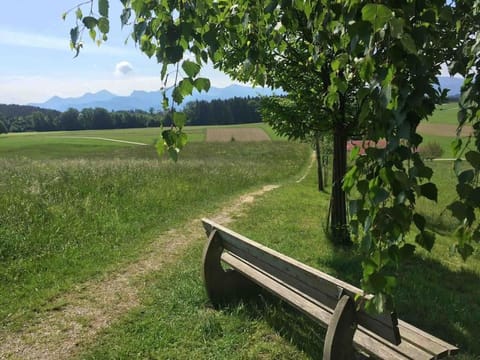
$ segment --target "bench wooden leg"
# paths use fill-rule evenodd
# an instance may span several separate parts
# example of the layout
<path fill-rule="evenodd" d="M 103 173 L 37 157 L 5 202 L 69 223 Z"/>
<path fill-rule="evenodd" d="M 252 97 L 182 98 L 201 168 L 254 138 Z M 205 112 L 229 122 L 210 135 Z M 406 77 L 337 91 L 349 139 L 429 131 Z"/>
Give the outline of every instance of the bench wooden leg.
<path fill-rule="evenodd" d="M 217 230 L 214 230 L 210 233 L 208 241 L 204 249 L 203 258 L 203 279 L 207 294 L 213 305 L 217 307 L 229 302 L 236 298 L 238 298 L 258 292 L 258 286 L 235 270 L 224 270 L 221 264 L 221 257 L 223 250 L 221 238 L 217 235 Z"/>
<path fill-rule="evenodd" d="M 353 346 L 353 337 L 356 329 L 355 308 L 354 302 L 348 295 L 343 295 L 337 304 L 326 334 L 323 356 L 323 360 L 350 360 L 355 358 Z"/>

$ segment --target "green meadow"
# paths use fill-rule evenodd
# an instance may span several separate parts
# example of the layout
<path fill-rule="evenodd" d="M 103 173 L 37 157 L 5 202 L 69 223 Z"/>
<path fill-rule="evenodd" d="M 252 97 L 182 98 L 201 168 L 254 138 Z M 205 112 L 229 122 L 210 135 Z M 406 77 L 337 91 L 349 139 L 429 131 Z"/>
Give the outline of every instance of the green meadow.
<path fill-rule="evenodd" d="M 306 165 L 310 152 L 307 146 L 284 142 L 268 142 L 245 144 L 192 142 L 182 154 L 180 162 L 174 163 L 157 155 L 153 145 L 145 146 L 73 137 L 86 135 L 78 133 L 61 138 L 58 134 L 20 135 L 2 137 L 0 149 L 0 165 L 2 169 L 0 184 L 0 263 L 0 325 L 20 327 L 24 320 L 48 306 L 51 299 L 78 283 L 104 274 L 120 267 L 139 256 L 146 244 L 153 241 L 158 234 L 191 219 L 213 211 L 226 201 L 241 193 L 264 184 L 281 182 L 294 176 Z M 98 137 L 137 139 L 141 132 L 134 132 L 134 137 L 128 138 L 128 131 L 94 134 Z"/>
<path fill-rule="evenodd" d="M 255 240 L 358 286 L 361 272 L 360 258 L 356 249 L 345 250 L 334 248 L 326 238 L 323 226 L 328 212 L 329 194 L 316 191 L 314 170 L 301 182 L 296 181 L 309 167 L 311 149 L 307 145 L 283 141 L 263 124 L 257 124 L 276 141 L 249 143 L 208 143 L 204 141 L 207 127 L 187 128 L 191 140 L 177 163 L 158 157 L 153 146 L 159 134 L 157 129 L 139 129 L 0 135 L 0 265 L 0 336 L 20 331 L 26 324 L 39 321 L 56 307 L 63 294 L 73 291 L 80 284 L 102 280 L 110 274 L 119 272 L 142 257 L 149 245 L 172 228 L 180 229 L 192 219 L 211 216 L 240 195 L 268 184 L 281 184 L 280 188 L 263 195 L 236 216 L 229 227 Z M 92 339 L 81 341 L 72 357 L 83 359 L 316 359 L 322 352 L 325 331 L 286 305 L 267 295 L 250 302 L 240 302 L 220 310 L 212 310 L 204 291 L 200 273 L 203 239 L 192 243 L 169 266 L 143 276 L 134 283 L 140 290 L 140 303 L 122 315 Z M 437 232 L 437 244 L 431 253 L 421 250 L 398 270 L 400 275 L 396 298 L 399 317 L 461 348 L 459 359 L 474 359 L 480 356 L 478 337 L 480 318 L 480 255 L 478 251 L 465 263 L 451 252 L 452 241 L 451 234 L 458 223 L 443 209 L 455 196 L 455 181 L 451 162 L 434 160 L 435 180 L 439 187 L 439 204 L 421 200 L 418 209 L 428 218 L 431 230 Z M 448 147 L 452 137 L 423 135 L 427 139 Z M 97 139 L 105 138 L 148 144 L 140 145 Z M 449 121 L 436 118 L 432 122 L 445 123 Z"/>

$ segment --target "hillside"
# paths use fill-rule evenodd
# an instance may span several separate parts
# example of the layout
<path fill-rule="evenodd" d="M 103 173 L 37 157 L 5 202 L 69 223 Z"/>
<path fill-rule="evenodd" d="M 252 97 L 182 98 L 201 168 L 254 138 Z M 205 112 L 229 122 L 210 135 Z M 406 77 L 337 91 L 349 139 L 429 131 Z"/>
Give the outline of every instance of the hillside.
<path fill-rule="evenodd" d="M 40 112 L 46 115 L 55 117 L 61 114 L 56 110 L 42 108 L 40 107 L 28 105 L 4 104 L 0 104 L 0 114 L 6 118 L 10 118 L 22 116 L 27 116 L 33 114 L 31 113 Z"/>

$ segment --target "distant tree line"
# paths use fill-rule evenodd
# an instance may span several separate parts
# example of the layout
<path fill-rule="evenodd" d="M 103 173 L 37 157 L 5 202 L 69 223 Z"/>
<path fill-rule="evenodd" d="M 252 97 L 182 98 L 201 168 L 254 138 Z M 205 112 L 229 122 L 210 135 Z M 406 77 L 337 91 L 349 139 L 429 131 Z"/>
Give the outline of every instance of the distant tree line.
<path fill-rule="evenodd" d="M 197 101 L 186 104 L 185 110 L 188 125 L 222 125 L 248 123 L 256 123 L 262 121 L 260 111 L 260 97 L 253 98 L 249 97 L 245 98 L 235 97 L 234 98 L 222 100 L 214 100 L 209 102 L 205 101 Z"/>
<path fill-rule="evenodd" d="M 52 131 L 106 129 L 125 128 L 154 127 L 158 127 L 162 118 L 162 114 L 138 110 L 132 111 L 118 111 L 110 112 L 103 108 L 89 108 L 79 111 L 75 109 L 71 108 L 63 112 L 38 108 L 15 105 L 15 109 L 11 109 L 12 105 L 0 105 L 0 132 Z"/>
<path fill-rule="evenodd" d="M 156 112 L 152 109 L 148 112 L 140 110 L 128 111 L 109 111 L 103 108 L 88 108 L 80 111 L 71 108 L 63 112 L 30 106 L 0 104 L 0 133 L 35 131 L 59 131 L 105 129 L 128 128 L 159 127 L 162 122 L 166 127 L 172 123 L 169 115 L 160 112 Z M 212 125 L 262 122 L 259 110 L 260 104 L 259 98 L 234 98 L 226 100 L 200 101 L 188 103 L 186 107 L 189 125 Z"/>

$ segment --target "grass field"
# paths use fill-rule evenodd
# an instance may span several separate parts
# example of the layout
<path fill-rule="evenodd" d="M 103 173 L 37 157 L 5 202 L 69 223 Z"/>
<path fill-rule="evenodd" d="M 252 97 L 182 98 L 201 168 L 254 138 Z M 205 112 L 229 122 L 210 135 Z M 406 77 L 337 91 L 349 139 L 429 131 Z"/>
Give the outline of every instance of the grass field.
<path fill-rule="evenodd" d="M 444 124 L 457 125 L 457 118 L 458 104 L 455 102 L 450 102 L 445 104 L 438 107 L 430 118 L 428 122 L 432 124 Z"/>
<path fill-rule="evenodd" d="M 73 131 L 62 131 L 35 133 L 13 133 L 5 135 L 0 135 L 0 157 L 25 157 L 30 159 L 63 158 L 75 158 L 81 155 L 90 157 L 118 156 L 123 157 L 128 156 L 131 148 L 139 146 L 138 144 L 154 145 L 160 136 L 160 130 L 155 128 L 137 129 L 91 130 Z M 237 141 L 255 141 L 258 134 L 262 134 L 262 140 L 268 139 L 276 141 L 283 139 L 274 133 L 270 127 L 265 124 L 250 124 L 246 126 L 237 125 L 217 127 L 223 132 L 230 128 L 228 140 L 235 136 L 235 128 L 238 132 Z M 205 142 L 208 127 L 204 126 L 186 127 L 189 142 Z M 256 135 L 250 139 L 248 134 L 250 128 Z M 210 127 L 211 131 L 215 132 L 217 128 Z M 216 141 L 214 135 L 211 140 Z M 133 144 L 128 142 L 139 143 Z"/>
<path fill-rule="evenodd" d="M 325 331 L 293 309 L 268 296 L 257 301 L 243 303 L 216 312 L 210 308 L 204 292 L 198 268 L 201 257 L 202 243 L 191 248 L 177 265 L 160 274 L 150 277 L 151 286 L 144 294 L 143 305 L 120 321 L 117 325 L 106 330 L 93 345 L 77 357 L 84 359 L 140 358 L 257 359 L 300 359 L 317 358 L 322 352 Z M 479 297 L 480 257 L 478 253 L 466 263 L 450 253 L 451 240 L 446 236 L 439 235 L 437 246 L 431 254 L 421 251 L 398 271 L 401 273 L 397 296 L 398 317 L 459 346 L 463 350 L 458 359 L 476 359 L 480 352 L 477 334 L 480 317 Z M 315 178 L 312 172 L 303 183 L 288 184 L 266 195 L 252 206 L 231 227 L 235 230 L 277 250 L 358 286 L 361 272 L 360 258 L 356 252 L 336 249 L 327 241 L 322 228 L 328 208 L 328 195 L 315 192 Z M 441 182 L 442 190 L 440 194 L 442 203 L 449 201 L 446 189 L 448 182 Z M 439 211 L 433 203 L 423 203 L 422 212 Z M 449 164 L 434 164 L 437 172 L 449 171 Z M 444 219 L 443 230 L 454 225 L 451 219 Z"/>
<path fill-rule="evenodd" d="M 12 134 L 0 137 L 0 164 L 3 176 L 0 181 L 0 359 L 5 352 L 3 344 L 16 344 L 26 329 L 49 335 L 42 327 L 45 320 L 62 313 L 69 306 L 70 296 L 93 284 L 107 288 L 110 277 L 132 267 L 160 237 L 168 239 L 168 231 L 174 228 L 181 232 L 192 219 L 211 215 L 246 191 L 273 183 L 281 183 L 282 187 L 266 194 L 235 215 L 229 227 L 273 248 L 358 286 L 361 272 L 359 254 L 354 250 L 337 250 L 326 240 L 322 225 L 328 212 L 328 194 L 316 192 L 314 170 L 301 183 L 293 182 L 306 167 L 311 150 L 307 146 L 283 141 L 206 143 L 206 127 L 188 128 L 191 141 L 177 164 L 158 158 L 152 145 L 158 135 L 158 129 L 137 129 L 35 134 Z M 190 242 L 168 265 L 137 277 L 130 282 L 139 291 L 139 300 L 90 337 L 78 338 L 67 358 L 92 359 L 316 359 L 322 352 L 324 331 L 294 310 L 267 295 L 254 302 L 241 302 L 220 310 L 212 310 L 205 295 L 200 274 L 200 262 L 204 238 Z M 455 197 L 455 184 L 450 162 L 431 162 L 439 188 L 439 204 L 421 200 L 417 207 L 429 220 L 430 228 L 437 233 L 437 245 L 432 253 L 421 251 L 400 269 L 397 303 L 399 317 L 460 347 L 463 353 L 458 359 L 474 359 L 480 356 L 478 333 L 480 318 L 480 255 L 477 251 L 465 264 L 450 252 L 452 241 L 449 235 L 457 223 L 442 209 Z M 50 335 L 53 344 L 61 347 L 64 334 L 95 327 L 95 317 L 78 314 L 74 330 L 61 323 L 57 333 Z M 28 336 L 23 340 L 32 355 L 39 340 Z M 425 141 L 438 140 L 449 147 L 450 137 L 425 135 Z M 95 139 L 99 137 L 150 144 L 146 146 Z M 279 140 L 266 125 L 256 124 L 274 140 Z M 172 256 L 160 249 L 159 256 Z"/>
<path fill-rule="evenodd" d="M 10 148 L 4 146 L 0 152 L 2 173 L 0 184 L 0 212 L 1 216 L 0 239 L 0 325 L 5 326 L 20 326 L 25 319 L 49 306 L 49 300 L 76 284 L 92 277 L 97 277 L 133 259 L 155 235 L 203 212 L 213 211 L 223 202 L 242 191 L 266 183 L 282 181 L 298 173 L 308 157 L 309 149 L 299 144 L 263 142 L 246 146 L 235 143 L 220 145 L 193 141 L 182 155 L 182 161 L 176 164 L 166 160 L 158 159 L 153 146 L 136 146 L 106 142 L 64 139 L 54 137 L 16 136 L 20 141 Z"/>

